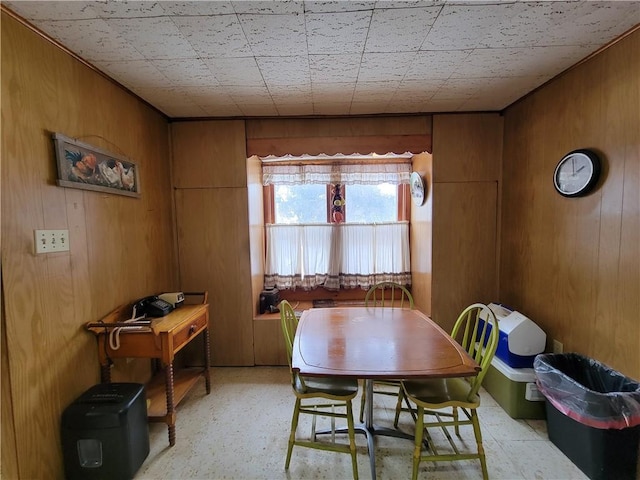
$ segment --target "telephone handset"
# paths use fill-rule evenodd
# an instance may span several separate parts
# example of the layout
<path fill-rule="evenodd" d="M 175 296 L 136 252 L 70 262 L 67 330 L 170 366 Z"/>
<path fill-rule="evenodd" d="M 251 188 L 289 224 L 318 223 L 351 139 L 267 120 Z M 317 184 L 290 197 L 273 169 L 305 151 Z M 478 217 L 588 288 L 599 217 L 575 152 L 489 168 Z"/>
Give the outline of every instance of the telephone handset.
<path fill-rule="evenodd" d="M 162 317 L 170 313 L 174 308 L 172 304 L 155 296 L 148 296 L 134 303 L 132 317 L 133 318 L 146 316 L 151 317 Z"/>

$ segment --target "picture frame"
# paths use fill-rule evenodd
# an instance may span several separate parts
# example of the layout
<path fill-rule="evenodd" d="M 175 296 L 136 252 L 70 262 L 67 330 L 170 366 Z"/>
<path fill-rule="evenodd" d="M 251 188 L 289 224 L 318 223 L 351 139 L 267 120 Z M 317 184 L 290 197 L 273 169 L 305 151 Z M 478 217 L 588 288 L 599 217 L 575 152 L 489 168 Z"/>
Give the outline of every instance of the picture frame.
<path fill-rule="evenodd" d="M 55 148 L 58 177 L 57 182 L 58 186 L 115 194 L 138 198 L 140 197 L 139 167 L 129 159 L 66 136 L 59 133 L 52 133 Z"/>

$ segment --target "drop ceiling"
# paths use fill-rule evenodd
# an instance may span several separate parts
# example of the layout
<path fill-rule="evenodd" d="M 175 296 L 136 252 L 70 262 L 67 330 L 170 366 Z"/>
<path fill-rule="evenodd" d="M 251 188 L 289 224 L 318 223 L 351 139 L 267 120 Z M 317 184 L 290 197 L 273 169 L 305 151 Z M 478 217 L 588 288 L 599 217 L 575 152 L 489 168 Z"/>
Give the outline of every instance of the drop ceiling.
<path fill-rule="evenodd" d="M 640 24 L 640 1 L 468 1 L 446 0 L 418 1 L 2 1 L 3 5 L 171 118 L 355 115 L 474 111 L 499 111 Z"/>

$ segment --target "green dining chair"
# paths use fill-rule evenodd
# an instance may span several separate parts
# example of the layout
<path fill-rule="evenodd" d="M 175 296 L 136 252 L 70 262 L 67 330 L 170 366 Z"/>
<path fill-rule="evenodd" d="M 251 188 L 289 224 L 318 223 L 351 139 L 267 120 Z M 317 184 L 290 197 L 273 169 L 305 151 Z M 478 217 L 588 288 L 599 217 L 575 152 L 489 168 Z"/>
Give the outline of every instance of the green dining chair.
<path fill-rule="evenodd" d="M 365 299 L 365 306 L 370 307 L 377 307 L 414 308 L 414 301 L 412 295 L 406 287 L 400 284 L 393 282 L 381 282 L 372 286 L 367 292 Z M 401 384 L 399 380 L 375 380 L 373 383 L 373 394 L 397 397 L 401 391 Z M 361 396 L 360 415 L 360 422 L 364 422 L 364 415 L 366 399 L 364 388 Z"/>
<path fill-rule="evenodd" d="M 398 283 L 386 281 L 378 283 L 372 286 L 367 292 L 365 298 L 365 306 L 372 306 L 404 308 L 414 309 L 414 301 L 412 295 L 406 287 Z"/>
<path fill-rule="evenodd" d="M 293 342 L 298 323 L 295 313 L 288 301 L 284 300 L 280 304 L 281 326 L 285 342 L 290 370 L 292 388 L 296 398 L 292 421 L 285 466 L 288 471 L 294 445 L 316 449 L 351 454 L 353 478 L 358 480 L 354 423 L 353 417 L 352 402 L 358 392 L 358 380 L 329 377 L 306 377 L 299 375 L 297 371 L 292 369 L 292 360 Z M 316 437 L 316 417 L 331 417 L 332 442 L 319 442 Z M 300 414 L 312 415 L 311 439 L 297 439 L 296 432 Z M 343 418 L 347 420 L 349 444 L 335 443 L 335 418 Z"/>
<path fill-rule="evenodd" d="M 417 480 L 420 461 L 429 461 L 434 462 L 479 459 L 481 464 L 483 479 L 488 480 L 486 461 L 477 410 L 480 404 L 479 390 L 497 347 L 499 335 L 498 323 L 492 311 L 484 304 L 476 303 L 465 308 L 456 321 L 451 335 L 475 360 L 482 367 L 477 376 L 466 378 L 459 377 L 423 380 L 402 380 L 403 392 L 398 398 L 394 423 L 397 429 L 399 414 L 403 411 L 402 402 L 405 396 L 415 409 L 410 410 L 415 421 L 415 445 L 413 455 L 413 466 L 412 479 Z M 454 427 L 456 436 L 460 437 L 459 427 L 463 425 L 472 425 L 476 443 L 476 452 L 459 449 L 446 427 Z M 451 447 L 452 453 L 439 453 L 428 430 L 433 427 L 441 428 Z M 427 453 L 422 453 L 423 433 L 429 446 Z"/>

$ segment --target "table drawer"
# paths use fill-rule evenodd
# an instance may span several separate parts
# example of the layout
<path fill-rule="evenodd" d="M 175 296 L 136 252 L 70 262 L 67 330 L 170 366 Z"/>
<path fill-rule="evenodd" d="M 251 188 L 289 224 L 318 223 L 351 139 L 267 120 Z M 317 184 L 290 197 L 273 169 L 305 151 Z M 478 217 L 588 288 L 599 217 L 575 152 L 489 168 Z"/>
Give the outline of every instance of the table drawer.
<path fill-rule="evenodd" d="M 184 326 L 179 331 L 175 332 L 173 336 L 174 352 L 177 351 L 190 341 L 192 337 L 196 335 L 206 328 L 207 324 L 207 315 L 202 315 L 189 322 L 186 322 Z"/>

